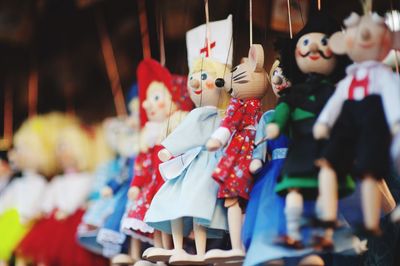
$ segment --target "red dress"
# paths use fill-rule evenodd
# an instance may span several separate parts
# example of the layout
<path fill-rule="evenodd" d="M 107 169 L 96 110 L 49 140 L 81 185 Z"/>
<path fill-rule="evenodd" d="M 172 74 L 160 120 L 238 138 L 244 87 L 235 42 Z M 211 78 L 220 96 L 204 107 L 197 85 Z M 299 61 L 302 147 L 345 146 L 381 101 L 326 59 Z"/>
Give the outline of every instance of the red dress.
<path fill-rule="evenodd" d="M 128 229 L 135 232 L 133 236 L 144 235 L 155 232 L 153 228 L 149 226 L 144 222 L 144 218 L 151 203 L 153 198 L 161 186 L 163 185 L 164 181 L 159 171 L 158 167 L 161 162 L 158 157 L 158 152 L 164 148 L 160 145 L 156 145 L 151 148 L 145 153 L 140 153 L 137 157 L 135 162 L 134 175 L 131 185 L 131 187 L 135 186 L 140 188 L 140 192 L 137 198 L 134 202 L 129 210 L 126 218 L 125 218 L 122 226 L 125 230 Z"/>
<path fill-rule="evenodd" d="M 232 98 L 226 112 L 226 116 L 221 123 L 220 127 L 228 129 L 232 137 L 228 145 L 213 174 L 213 178 L 219 183 L 220 187 L 218 193 L 218 198 L 230 198 L 239 197 L 247 200 L 253 184 L 252 176 L 249 170 L 254 147 L 253 146 L 256 133 L 256 126 L 261 116 L 261 104 L 260 99 L 251 99 L 243 100 L 236 98 Z"/>

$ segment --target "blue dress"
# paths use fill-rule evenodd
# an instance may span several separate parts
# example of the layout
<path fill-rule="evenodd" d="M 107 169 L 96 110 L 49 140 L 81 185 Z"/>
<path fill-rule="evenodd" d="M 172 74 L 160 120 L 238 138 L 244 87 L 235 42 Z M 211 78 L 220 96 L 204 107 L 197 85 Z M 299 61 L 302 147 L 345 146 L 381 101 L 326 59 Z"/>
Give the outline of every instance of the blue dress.
<path fill-rule="evenodd" d="M 115 202 L 114 208 L 112 213 L 106 220 L 103 225 L 100 229 L 97 236 L 97 242 L 103 246 L 102 254 L 107 257 L 112 257 L 122 252 L 126 244 L 126 235 L 120 231 L 120 224 L 123 216 L 125 212 L 128 199 L 128 196 L 127 196 L 133 176 L 133 170 L 134 158 L 129 158 L 126 163 L 122 171 L 125 171 L 125 173 L 121 173 L 120 178 L 112 180 L 107 185 L 112 188 L 114 194 L 113 198 Z"/>
<path fill-rule="evenodd" d="M 205 149 L 204 145 L 218 126 L 219 126 L 220 120 L 217 108 L 209 106 L 194 108 L 180 124 L 161 144 L 176 158 L 160 165 L 160 171 L 163 177 L 166 181 L 154 197 L 145 217 L 145 222 L 154 228 L 161 231 L 171 234 L 171 221 L 179 218 L 183 218 L 183 232 L 186 237 L 193 230 L 193 222 L 202 225 L 207 229 L 207 238 L 221 238 L 223 235 L 223 231 L 227 230 L 226 211 L 221 200 L 217 200 L 218 185 L 216 181 L 212 178 L 212 174 L 218 162 L 218 155 L 214 152 L 210 152 Z"/>

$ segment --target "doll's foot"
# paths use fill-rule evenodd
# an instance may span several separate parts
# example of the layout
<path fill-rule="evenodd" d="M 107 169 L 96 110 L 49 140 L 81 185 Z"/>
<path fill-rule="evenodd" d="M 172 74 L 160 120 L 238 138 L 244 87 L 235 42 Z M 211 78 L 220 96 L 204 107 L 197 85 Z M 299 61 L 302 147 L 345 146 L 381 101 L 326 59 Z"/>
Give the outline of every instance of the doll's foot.
<path fill-rule="evenodd" d="M 236 261 L 243 260 L 245 256 L 245 251 L 244 251 L 240 249 L 222 250 L 218 249 L 215 249 L 208 251 L 205 256 L 205 262 L 208 263 L 220 263 L 224 262 L 224 263 L 228 262 L 232 262 Z"/>
<path fill-rule="evenodd" d="M 169 262 L 169 264 L 174 265 L 205 265 L 204 255 L 195 255 L 187 253 L 185 250 L 178 250 L 170 257 Z"/>
<path fill-rule="evenodd" d="M 136 266 L 165 266 L 168 265 L 163 262 L 159 262 L 155 263 L 148 261 L 144 260 L 140 260 L 138 261 L 133 265 Z"/>
<path fill-rule="evenodd" d="M 303 249 L 304 249 L 304 246 L 301 240 L 297 240 L 292 238 L 289 236 L 281 236 L 274 242 L 278 245 L 279 245 L 290 248 L 298 250 Z"/>
<path fill-rule="evenodd" d="M 153 262 L 160 262 L 158 261 L 164 262 L 168 262 L 170 258 L 174 253 L 174 250 L 168 250 L 166 249 L 153 247 L 152 249 L 147 252 L 146 253 L 146 259 Z"/>
<path fill-rule="evenodd" d="M 133 265 L 135 262 L 135 260 L 130 256 L 126 254 L 118 254 L 112 258 L 111 263 L 113 265 Z"/>
<path fill-rule="evenodd" d="M 399 223 L 400 221 L 400 206 L 399 206 L 392 212 L 391 217 L 391 221 L 395 223 Z"/>
<path fill-rule="evenodd" d="M 382 234 L 382 232 L 380 228 L 375 228 L 373 229 L 367 228 L 363 225 L 359 225 L 355 227 L 354 235 L 362 239 L 367 238 L 373 238 L 380 237 Z"/>
<path fill-rule="evenodd" d="M 334 244 L 332 240 L 332 239 L 321 236 L 314 236 L 314 241 L 313 246 L 316 251 L 329 252 L 333 251 L 334 249 Z"/>

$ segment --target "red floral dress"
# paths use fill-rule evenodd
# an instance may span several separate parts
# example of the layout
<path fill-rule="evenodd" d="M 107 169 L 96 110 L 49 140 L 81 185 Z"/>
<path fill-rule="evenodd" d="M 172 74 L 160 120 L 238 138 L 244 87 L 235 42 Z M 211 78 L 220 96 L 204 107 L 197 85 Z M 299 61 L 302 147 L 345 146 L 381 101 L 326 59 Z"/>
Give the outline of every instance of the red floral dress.
<path fill-rule="evenodd" d="M 218 193 L 218 198 L 230 198 L 239 197 L 247 200 L 253 184 L 252 176 L 249 170 L 254 147 L 253 146 L 256 133 L 256 126 L 261 116 L 261 104 L 260 99 L 251 99 L 243 100 L 236 98 L 232 98 L 226 112 L 226 116 L 221 123 L 220 127 L 228 129 L 232 137 L 228 145 L 213 174 L 213 178 L 219 183 L 220 187 Z"/>
<path fill-rule="evenodd" d="M 140 188 L 140 192 L 137 198 L 134 202 L 129 210 L 124 222 L 123 227 L 135 231 L 140 234 L 145 233 L 145 234 L 154 232 L 153 228 L 149 226 L 144 222 L 144 218 L 151 203 L 153 198 L 164 182 L 164 181 L 158 169 L 158 167 L 161 162 L 158 157 L 158 153 L 163 147 L 160 145 L 156 145 L 145 152 L 139 153 L 135 161 L 134 176 L 131 184 L 131 188 L 135 186 Z"/>

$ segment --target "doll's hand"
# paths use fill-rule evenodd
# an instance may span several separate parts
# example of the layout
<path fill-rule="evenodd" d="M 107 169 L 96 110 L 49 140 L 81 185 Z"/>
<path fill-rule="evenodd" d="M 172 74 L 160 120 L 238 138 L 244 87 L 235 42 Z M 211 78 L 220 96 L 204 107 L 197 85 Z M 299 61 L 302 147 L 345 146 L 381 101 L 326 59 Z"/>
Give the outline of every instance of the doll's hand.
<path fill-rule="evenodd" d="M 113 190 L 110 188 L 112 187 L 106 186 L 103 188 L 102 188 L 101 192 L 101 196 L 105 198 L 108 197 L 112 197 L 113 195 Z"/>
<path fill-rule="evenodd" d="M 279 126 L 275 123 L 271 123 L 266 126 L 266 135 L 268 139 L 274 139 L 278 137 L 280 133 L 280 131 Z"/>
<path fill-rule="evenodd" d="M 67 213 L 63 211 L 57 210 L 55 214 L 56 221 L 57 220 L 65 220 L 63 219 L 67 218 L 68 214 Z"/>
<path fill-rule="evenodd" d="M 327 139 L 329 136 L 329 127 L 326 125 L 322 123 L 318 123 L 314 125 L 313 129 L 313 133 L 314 137 L 316 140 L 323 139 Z"/>
<path fill-rule="evenodd" d="M 394 136 L 400 132 L 400 123 L 399 122 L 395 123 L 392 127 L 392 133 Z"/>
<path fill-rule="evenodd" d="M 140 192 L 140 188 L 136 186 L 131 187 L 128 191 L 128 199 L 132 201 L 136 200 Z"/>
<path fill-rule="evenodd" d="M 250 173 L 255 174 L 259 172 L 262 166 L 262 161 L 258 159 L 253 159 L 251 162 L 250 166 L 249 167 Z"/>
<path fill-rule="evenodd" d="M 158 158 L 163 162 L 167 161 L 171 159 L 172 155 L 167 149 L 163 149 L 159 151 L 158 154 Z"/>
<path fill-rule="evenodd" d="M 211 138 L 211 140 L 210 138 L 206 144 L 206 147 L 208 151 L 215 151 L 222 147 L 222 143 L 219 140 Z"/>

